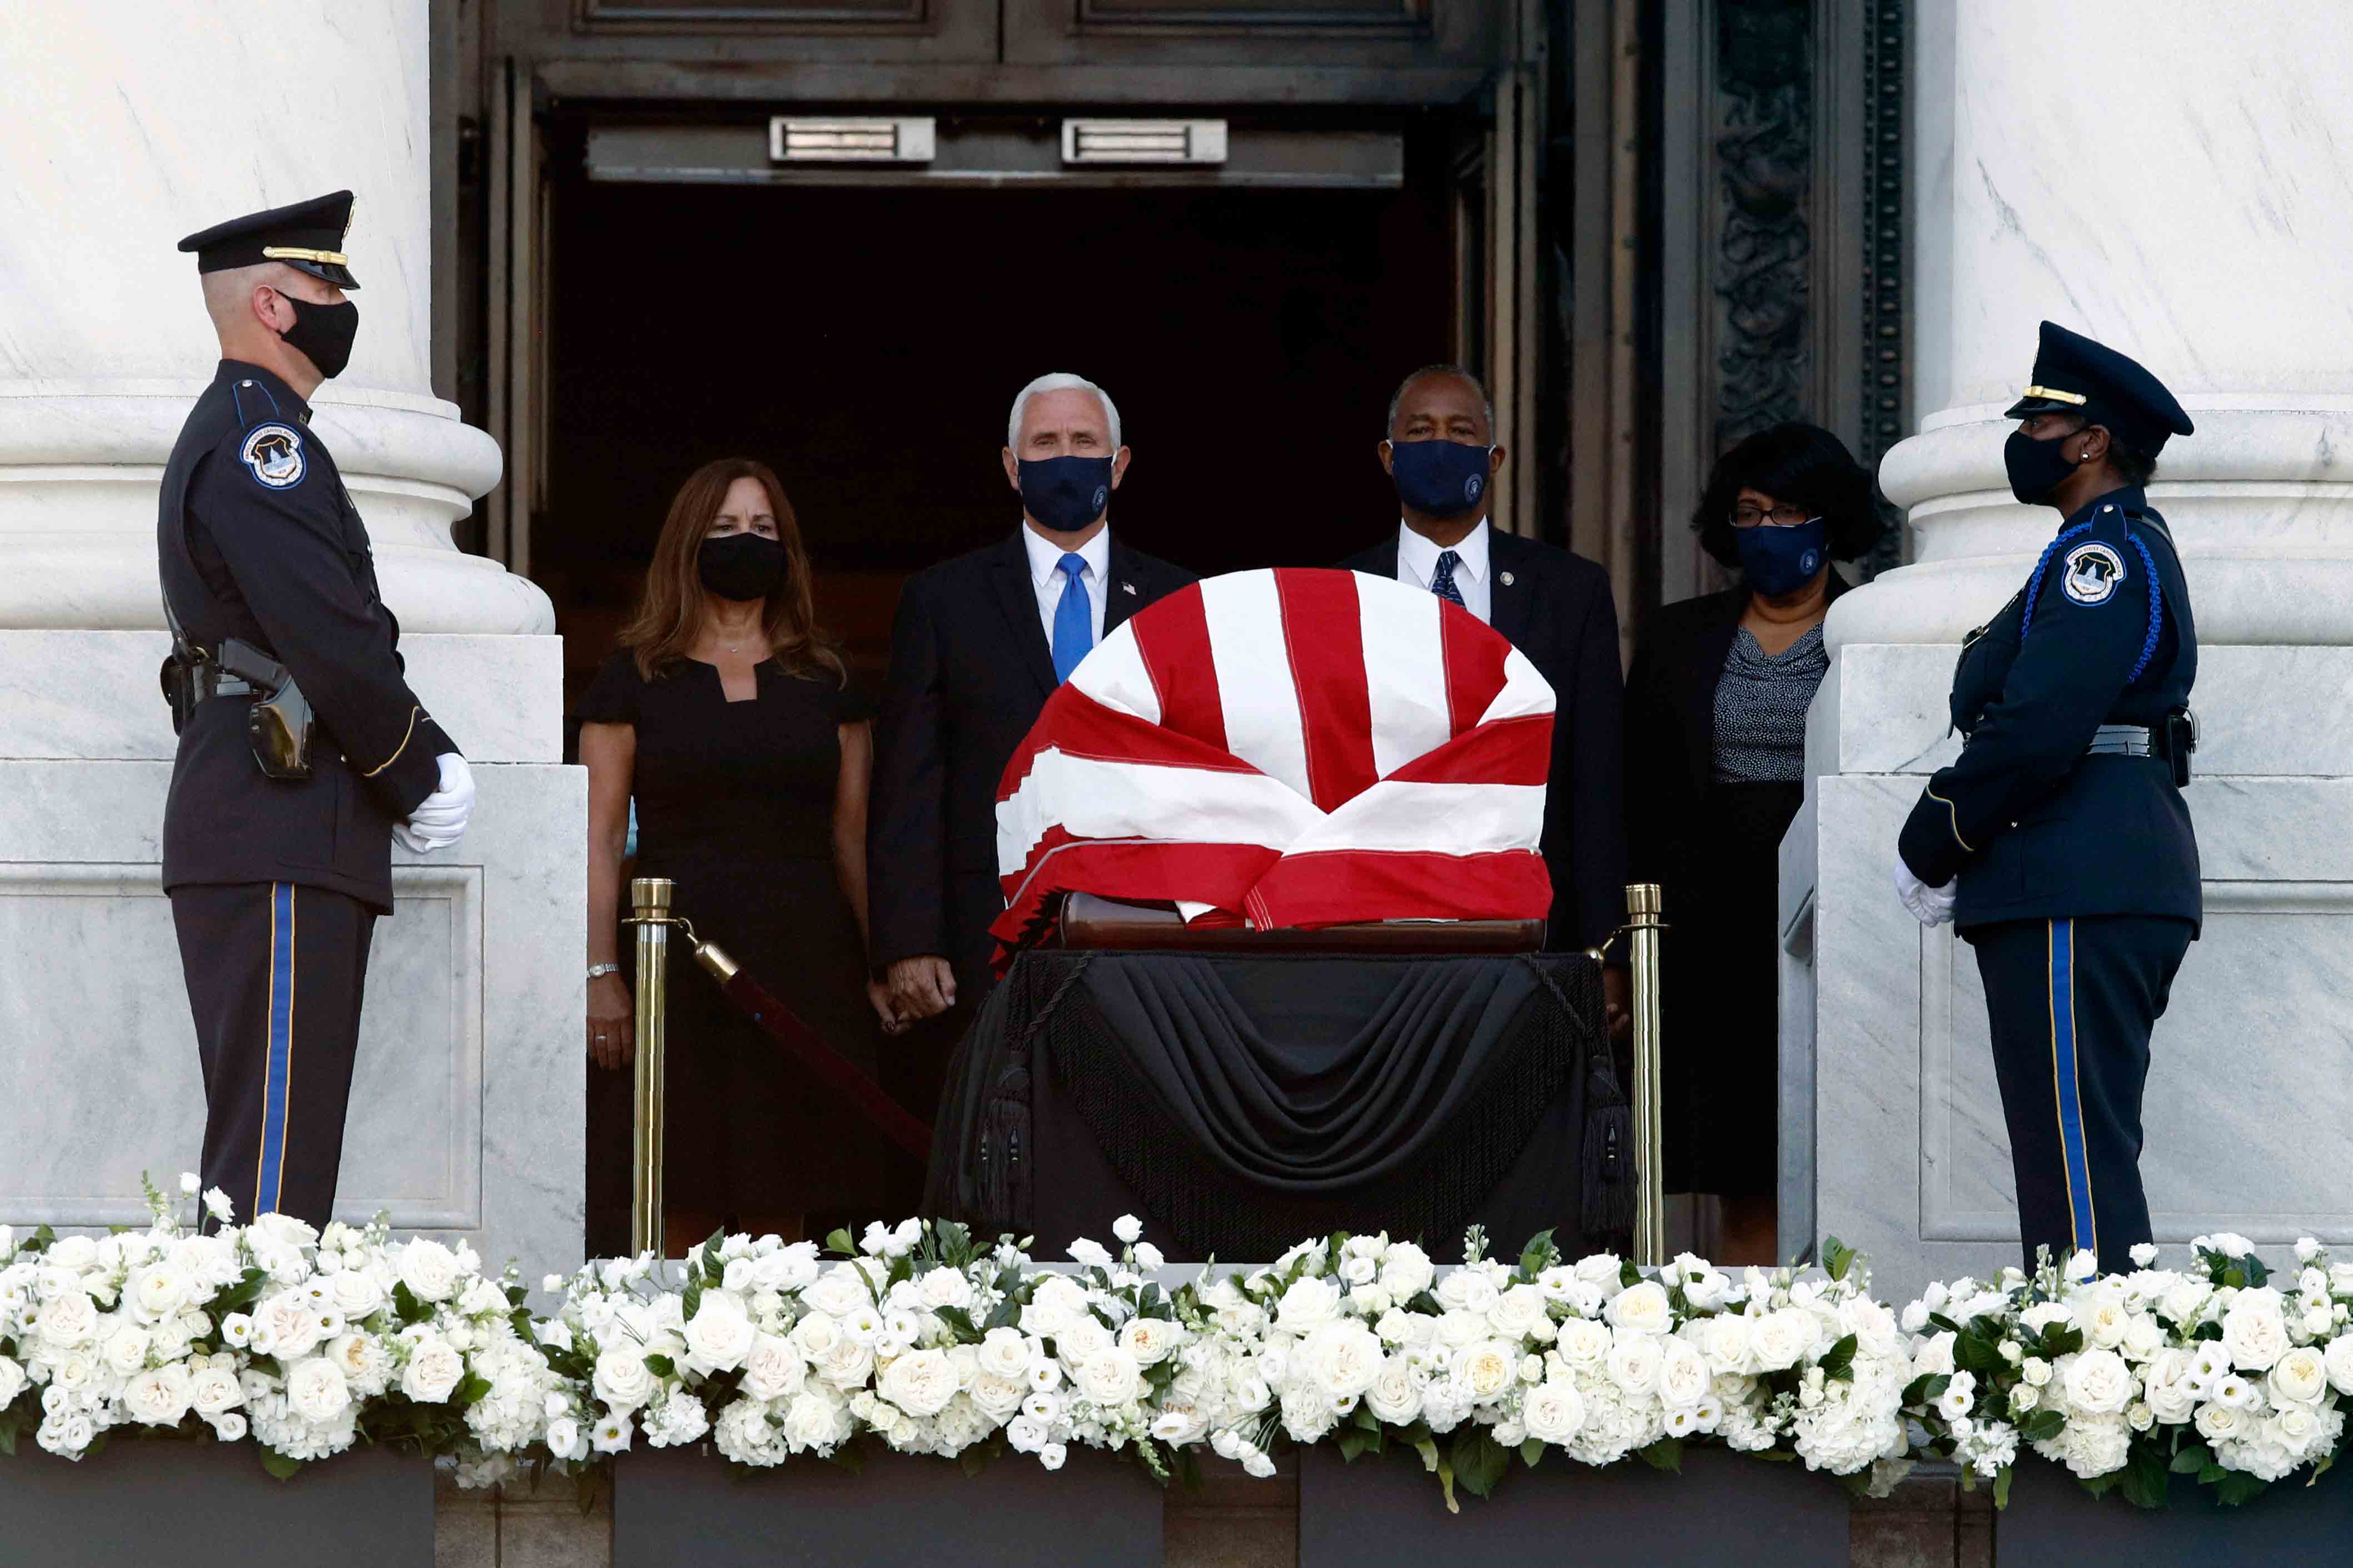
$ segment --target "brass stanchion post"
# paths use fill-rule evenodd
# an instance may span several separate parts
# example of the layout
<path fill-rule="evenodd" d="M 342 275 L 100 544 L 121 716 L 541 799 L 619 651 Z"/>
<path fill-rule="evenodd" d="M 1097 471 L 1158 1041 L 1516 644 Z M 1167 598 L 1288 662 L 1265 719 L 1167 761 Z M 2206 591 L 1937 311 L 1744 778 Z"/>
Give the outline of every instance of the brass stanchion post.
<path fill-rule="evenodd" d="M 1642 883 L 1627 888 L 1633 1020 L 1633 1110 L 1638 1181 L 1634 1252 L 1637 1264 L 1654 1267 L 1666 1261 L 1661 1065 L 1661 967 L 1662 891 L 1659 884 Z"/>
<path fill-rule="evenodd" d="M 665 1066 L 667 986 L 666 966 L 674 882 L 667 879 L 639 878 L 631 881 L 637 952 L 634 1026 L 635 1065 L 632 1227 L 632 1251 L 661 1253 L 664 1246 L 664 1201 Z"/>

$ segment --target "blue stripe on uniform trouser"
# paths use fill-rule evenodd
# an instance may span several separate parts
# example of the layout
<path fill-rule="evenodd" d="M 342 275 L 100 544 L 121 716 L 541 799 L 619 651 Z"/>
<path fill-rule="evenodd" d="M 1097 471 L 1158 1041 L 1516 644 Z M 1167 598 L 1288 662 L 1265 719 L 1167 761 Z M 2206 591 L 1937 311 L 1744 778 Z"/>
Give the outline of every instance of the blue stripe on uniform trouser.
<path fill-rule="evenodd" d="M 1999 922 L 1968 929 L 1985 985 L 1992 1049 L 2010 1142 L 2024 1250 L 2030 1267 L 2037 1246 L 2048 1247 L 2057 1259 L 2080 1247 L 2096 1251 L 2103 1269 L 2129 1270 L 2129 1247 L 2150 1237 L 2149 1215 L 2139 1173 L 2142 1096 L 2150 1061 L 2150 1036 L 2193 932 L 2188 921 L 2143 916 L 2091 916 Z"/>
<path fill-rule="evenodd" d="M 261 1212 L 282 1212 L 322 1226 L 332 1212 L 375 911 L 358 900 L 331 889 L 284 883 L 180 886 L 170 890 L 207 1101 L 201 1180 L 227 1193 L 241 1224 Z"/>

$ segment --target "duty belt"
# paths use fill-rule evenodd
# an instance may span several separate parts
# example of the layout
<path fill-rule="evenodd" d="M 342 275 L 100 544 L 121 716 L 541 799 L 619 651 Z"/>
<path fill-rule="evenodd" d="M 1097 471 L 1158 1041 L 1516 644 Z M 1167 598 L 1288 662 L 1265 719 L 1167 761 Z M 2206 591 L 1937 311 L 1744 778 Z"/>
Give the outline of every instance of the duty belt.
<path fill-rule="evenodd" d="M 2147 727 L 2129 725 L 2103 725 L 2098 727 L 2086 749 L 2086 755 L 2121 755 L 2134 757 L 2149 757 L 2160 754 L 2151 731 Z"/>
<path fill-rule="evenodd" d="M 229 675 L 208 662 L 195 667 L 193 676 L 195 699 L 200 701 L 216 697 L 247 697 L 259 695 L 261 689 L 246 679 Z"/>

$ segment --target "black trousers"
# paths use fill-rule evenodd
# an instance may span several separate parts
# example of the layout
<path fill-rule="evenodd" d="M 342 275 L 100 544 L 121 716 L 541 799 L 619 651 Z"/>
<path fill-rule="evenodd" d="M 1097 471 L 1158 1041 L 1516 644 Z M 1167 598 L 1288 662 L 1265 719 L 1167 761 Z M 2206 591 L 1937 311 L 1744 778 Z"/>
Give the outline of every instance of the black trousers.
<path fill-rule="evenodd" d="M 2138 1164 L 2143 1144 L 2142 1107 L 2153 1026 L 2167 1008 L 2170 986 L 2195 931 L 2189 921 L 2160 917 L 2104 916 L 2007 921 L 1969 929 L 1987 996 L 1993 1053 L 2011 1147 L 2026 1266 L 2031 1270 L 2038 1247 L 2048 1247 L 2058 1262 L 2077 1249 L 2094 1250 L 2104 1272 L 2128 1272 L 2130 1247 L 2153 1238 Z"/>
<path fill-rule="evenodd" d="M 370 907 L 343 894 L 290 882 L 182 887 L 170 895 L 198 1045 L 208 1110 L 200 1174 L 206 1188 L 222 1187 L 235 1205 L 236 1224 L 276 1211 L 323 1227 L 332 1209 L 375 914 Z"/>

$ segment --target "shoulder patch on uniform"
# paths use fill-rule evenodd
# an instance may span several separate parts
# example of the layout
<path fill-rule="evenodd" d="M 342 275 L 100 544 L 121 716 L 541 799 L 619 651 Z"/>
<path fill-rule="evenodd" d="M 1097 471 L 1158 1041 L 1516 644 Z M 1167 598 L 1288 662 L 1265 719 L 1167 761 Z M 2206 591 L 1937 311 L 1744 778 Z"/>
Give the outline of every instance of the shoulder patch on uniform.
<path fill-rule="evenodd" d="M 254 426 L 244 435 L 239 450 L 239 458 L 259 484 L 280 491 L 299 486 L 306 477 L 307 464 L 301 435 L 288 424 L 271 422 Z"/>
<path fill-rule="evenodd" d="M 2077 545 L 2064 559 L 2062 575 L 2063 591 L 2070 601 L 2087 606 L 2095 606 L 2108 601 L 2126 580 L 2126 567 L 2118 552 L 2107 543 L 2093 542 Z"/>

